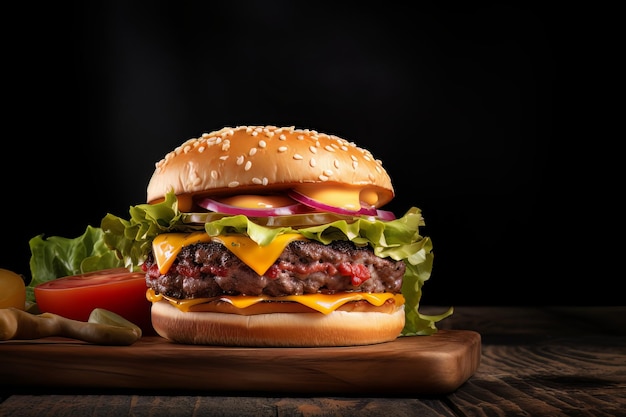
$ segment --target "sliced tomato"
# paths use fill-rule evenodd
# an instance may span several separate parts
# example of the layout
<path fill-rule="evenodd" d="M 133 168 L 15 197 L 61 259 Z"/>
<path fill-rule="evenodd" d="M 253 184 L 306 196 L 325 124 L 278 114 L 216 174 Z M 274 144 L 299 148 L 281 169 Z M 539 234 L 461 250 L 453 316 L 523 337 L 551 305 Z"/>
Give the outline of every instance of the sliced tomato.
<path fill-rule="evenodd" d="M 90 313 L 96 308 L 102 308 L 116 313 L 140 327 L 145 335 L 155 333 L 152 327 L 150 313 L 151 304 L 146 297 L 147 286 L 144 272 L 130 272 L 124 268 L 114 268 L 55 279 L 38 285 L 34 287 L 35 300 L 40 311 L 52 313 L 75 320 L 88 321 Z"/>

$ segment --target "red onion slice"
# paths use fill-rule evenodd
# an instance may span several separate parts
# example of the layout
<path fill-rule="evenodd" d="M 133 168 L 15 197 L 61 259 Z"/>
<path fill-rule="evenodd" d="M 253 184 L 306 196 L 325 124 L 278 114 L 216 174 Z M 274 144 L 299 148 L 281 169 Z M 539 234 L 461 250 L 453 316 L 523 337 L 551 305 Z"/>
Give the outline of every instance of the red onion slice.
<path fill-rule="evenodd" d="M 203 198 L 196 201 L 197 205 L 210 211 L 233 215 L 243 215 L 251 217 L 266 217 L 297 214 L 309 211 L 306 207 L 299 203 L 295 203 L 290 205 L 280 207 L 262 208 L 259 209 L 240 207 L 227 204 L 221 202 L 210 198 Z"/>
<path fill-rule="evenodd" d="M 375 216 L 381 220 L 386 221 L 395 220 L 396 218 L 395 214 L 393 212 L 386 210 L 377 210 L 377 215 Z"/>
<path fill-rule="evenodd" d="M 346 209 L 330 205 L 325 204 L 315 200 L 294 190 L 290 190 L 288 193 L 289 197 L 305 205 L 313 208 L 320 211 L 333 212 L 331 213 L 354 215 L 359 215 L 376 216 L 378 215 L 377 211 L 375 207 L 366 207 L 362 206 L 360 210 L 356 211 Z"/>
<path fill-rule="evenodd" d="M 331 213 L 342 215 L 357 216 L 363 215 L 377 218 L 384 221 L 393 220 L 396 218 L 393 212 L 384 210 L 378 210 L 374 208 L 362 208 L 358 211 L 352 211 L 320 203 L 294 191 L 290 191 L 288 194 L 296 203 L 280 207 L 262 208 L 258 209 L 235 206 L 221 202 L 217 200 L 205 197 L 197 200 L 195 204 L 211 212 L 233 215 L 244 215 L 250 217 L 268 217 L 287 216 L 299 214 Z"/>

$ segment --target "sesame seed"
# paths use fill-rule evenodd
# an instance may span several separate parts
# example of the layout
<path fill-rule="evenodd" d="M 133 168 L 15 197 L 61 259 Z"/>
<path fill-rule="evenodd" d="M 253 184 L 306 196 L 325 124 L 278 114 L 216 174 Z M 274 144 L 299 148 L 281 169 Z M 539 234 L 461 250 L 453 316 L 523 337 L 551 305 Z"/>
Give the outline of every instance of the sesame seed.
<path fill-rule="evenodd" d="M 238 186 L 239 184 L 239 182 L 237 181 L 233 181 L 228 184 L 228 187 L 233 188 Z"/>
<path fill-rule="evenodd" d="M 371 170 L 369 181 L 376 181 L 374 177 L 386 172 L 381 161 L 375 158 L 371 152 L 341 137 L 318 132 L 310 129 L 297 129 L 293 126 L 276 127 L 271 125 L 259 126 L 240 126 L 234 127 L 225 127 L 217 131 L 203 132 L 196 138 L 190 138 L 163 157 L 155 166 L 156 172 L 163 172 L 175 157 L 192 152 L 194 148 L 198 153 L 209 152 L 212 146 L 220 146 L 221 150 L 221 156 L 217 156 L 221 162 L 214 162 L 215 167 L 211 167 L 207 173 L 211 181 L 218 180 L 221 176 L 219 164 L 227 160 L 232 149 L 231 138 L 246 131 L 250 138 L 255 137 L 258 143 L 242 153 L 232 155 L 236 159 L 235 163 L 240 166 L 246 171 L 251 171 L 254 157 L 261 149 L 268 148 L 271 144 L 267 142 L 268 138 L 274 138 L 286 146 L 274 146 L 277 152 L 289 154 L 295 160 L 301 160 L 308 159 L 306 163 L 312 167 L 317 167 L 317 154 L 321 148 L 328 152 L 348 152 L 350 157 L 351 169 L 355 171 L 359 169 L 361 163 L 371 166 L 377 171 Z M 326 169 L 317 171 L 319 180 L 327 181 L 347 167 L 342 166 L 347 159 L 344 155 L 344 159 L 336 158 L 323 163 L 318 166 Z M 288 144 L 288 140 L 306 140 L 311 154 L 307 157 L 297 153 L 293 154 L 293 150 Z M 190 188 L 199 184 L 199 176 L 192 173 L 183 185 Z M 256 185 L 269 184 L 269 179 L 257 177 L 249 180 Z M 240 181 L 233 181 L 228 186 L 237 187 L 241 186 Z"/>
<path fill-rule="evenodd" d="M 262 184 L 265 186 L 267 186 L 269 182 L 268 178 L 266 177 L 264 177 L 262 181 Z"/>

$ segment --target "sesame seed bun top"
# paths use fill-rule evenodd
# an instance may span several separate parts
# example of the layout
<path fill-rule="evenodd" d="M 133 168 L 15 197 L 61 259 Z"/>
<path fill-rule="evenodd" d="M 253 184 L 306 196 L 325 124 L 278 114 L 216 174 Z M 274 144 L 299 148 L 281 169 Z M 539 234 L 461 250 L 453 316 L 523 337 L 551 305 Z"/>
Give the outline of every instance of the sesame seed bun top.
<path fill-rule="evenodd" d="M 159 202 L 170 189 L 179 197 L 179 207 L 183 212 L 191 208 L 191 198 L 196 195 L 223 195 L 268 193 L 315 184 L 326 186 L 339 185 L 374 192 L 377 196 L 376 207 L 381 207 L 395 196 L 390 178 L 380 161 L 374 158 L 370 152 L 342 138 L 312 130 L 270 126 L 241 126 L 234 128 L 227 127 L 186 141 L 159 161 L 147 187 L 147 201 L 151 203 Z M 188 203 L 181 206 L 180 202 L 185 196 Z"/>

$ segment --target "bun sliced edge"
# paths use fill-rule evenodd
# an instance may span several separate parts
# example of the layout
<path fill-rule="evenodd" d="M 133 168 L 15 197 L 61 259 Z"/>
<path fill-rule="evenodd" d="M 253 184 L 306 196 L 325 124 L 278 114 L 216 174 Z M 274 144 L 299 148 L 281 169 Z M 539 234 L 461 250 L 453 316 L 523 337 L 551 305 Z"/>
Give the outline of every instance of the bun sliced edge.
<path fill-rule="evenodd" d="M 393 313 L 335 311 L 329 314 L 316 313 L 275 313 L 251 315 L 245 315 L 205 312 L 184 312 L 173 306 L 166 300 L 153 303 L 151 313 L 153 326 L 157 334 L 173 342 L 184 344 L 232 346 L 244 347 L 316 347 L 349 346 L 376 344 L 395 340 L 400 334 L 405 322 L 404 306 L 398 306 Z"/>

